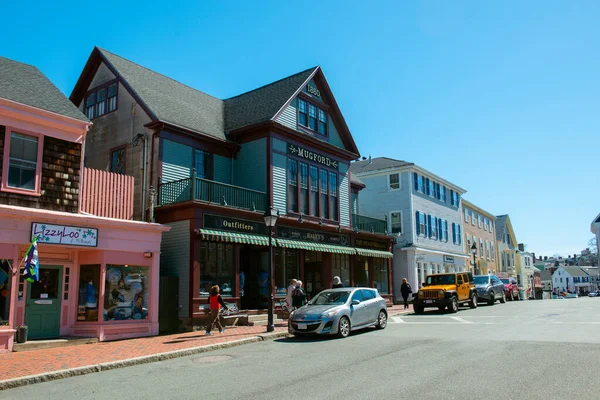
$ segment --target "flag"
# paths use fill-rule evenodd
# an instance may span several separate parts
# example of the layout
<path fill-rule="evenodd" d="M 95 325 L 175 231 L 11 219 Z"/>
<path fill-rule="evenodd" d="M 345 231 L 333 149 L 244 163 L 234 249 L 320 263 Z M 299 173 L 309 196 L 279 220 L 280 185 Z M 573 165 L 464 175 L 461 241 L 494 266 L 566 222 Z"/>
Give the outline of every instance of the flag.
<path fill-rule="evenodd" d="M 25 269 L 24 276 L 28 282 L 34 282 L 39 280 L 38 252 L 37 249 L 37 237 L 33 239 L 33 240 L 26 254 L 25 259 Z"/>

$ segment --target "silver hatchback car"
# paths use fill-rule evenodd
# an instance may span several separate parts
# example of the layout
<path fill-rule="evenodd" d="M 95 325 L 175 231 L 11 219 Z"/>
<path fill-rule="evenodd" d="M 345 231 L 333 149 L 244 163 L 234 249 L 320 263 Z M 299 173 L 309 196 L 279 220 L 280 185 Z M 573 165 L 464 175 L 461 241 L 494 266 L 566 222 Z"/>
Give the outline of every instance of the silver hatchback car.
<path fill-rule="evenodd" d="M 343 338 L 348 336 L 354 330 L 372 326 L 383 330 L 387 324 L 387 309 L 385 301 L 375 289 L 363 288 L 340 288 L 322 291 L 318 294 L 307 304 L 291 313 L 288 322 L 288 329 L 289 333 L 299 336 L 310 334 L 331 334 Z"/>

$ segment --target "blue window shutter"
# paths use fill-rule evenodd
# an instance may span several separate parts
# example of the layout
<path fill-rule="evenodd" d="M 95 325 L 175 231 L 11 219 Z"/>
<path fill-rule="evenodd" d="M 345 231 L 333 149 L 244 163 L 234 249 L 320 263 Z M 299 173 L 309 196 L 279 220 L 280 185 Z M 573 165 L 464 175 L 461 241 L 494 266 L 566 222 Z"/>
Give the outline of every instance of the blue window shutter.
<path fill-rule="evenodd" d="M 445 241 L 448 242 L 448 222 L 449 221 L 445 220 Z"/>
<path fill-rule="evenodd" d="M 453 238 L 453 242 L 456 243 L 456 233 L 455 229 L 456 225 L 455 223 L 452 223 L 452 228 Z"/>
<path fill-rule="evenodd" d="M 420 229 L 420 213 L 418 210 L 415 215 L 416 226 L 416 230 L 417 236 L 421 234 Z"/>
<path fill-rule="evenodd" d="M 417 191 L 418 191 L 418 175 L 417 173 L 413 173 L 414 179 L 414 190 Z"/>
<path fill-rule="evenodd" d="M 445 186 L 443 189 L 443 199 L 445 203 L 447 200 L 447 189 Z"/>
<path fill-rule="evenodd" d="M 426 223 L 427 225 L 427 229 L 426 236 L 430 238 L 431 236 L 431 215 L 427 215 L 427 219 Z"/>
<path fill-rule="evenodd" d="M 443 221 L 440 217 L 440 219 L 438 219 L 438 237 L 442 242 L 443 236 L 443 228 L 442 223 L 443 225 Z"/>
<path fill-rule="evenodd" d="M 458 239 L 457 243 L 459 246 L 462 242 L 462 237 L 461 226 L 459 225 L 457 225 L 457 229 L 458 235 L 457 233 Z"/>

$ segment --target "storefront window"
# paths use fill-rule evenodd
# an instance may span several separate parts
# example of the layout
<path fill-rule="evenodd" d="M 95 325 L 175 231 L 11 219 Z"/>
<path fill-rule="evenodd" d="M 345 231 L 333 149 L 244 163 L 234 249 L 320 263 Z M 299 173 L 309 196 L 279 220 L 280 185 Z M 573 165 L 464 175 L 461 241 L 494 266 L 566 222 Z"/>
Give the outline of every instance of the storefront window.
<path fill-rule="evenodd" d="M 369 287 L 369 281 L 368 260 L 366 257 L 358 256 L 355 259 L 353 273 L 354 271 L 354 287 Z"/>
<path fill-rule="evenodd" d="M 148 318 L 149 296 L 149 269 L 146 267 L 126 265 L 107 265 L 104 299 L 104 320 L 127 320 L 134 319 L 139 320 Z"/>
<path fill-rule="evenodd" d="M 98 321 L 98 305 L 100 281 L 100 265 L 80 265 L 80 276 L 78 290 L 78 308 L 77 321 Z"/>
<path fill-rule="evenodd" d="M 350 287 L 350 265 L 349 256 L 344 254 L 332 254 L 332 278 L 338 276 L 345 287 Z"/>
<path fill-rule="evenodd" d="M 373 272 L 374 288 L 378 290 L 380 294 L 389 294 L 388 268 L 388 264 L 387 259 L 379 258 L 374 258 L 373 261 Z"/>
<path fill-rule="evenodd" d="M 294 249 L 276 248 L 274 252 L 275 286 L 275 293 L 278 295 L 286 295 L 287 287 L 289 286 L 289 282 L 293 279 L 299 279 L 299 251 Z"/>
<path fill-rule="evenodd" d="M 0 259 L 0 326 L 4 325 L 8 325 L 10 313 L 10 299 L 12 275 L 11 272 L 12 271 L 11 264 L 8 260 Z"/>
<path fill-rule="evenodd" d="M 200 248 L 199 261 L 201 266 L 200 275 L 200 285 L 199 292 L 200 296 L 209 296 L 210 288 L 214 285 L 220 286 L 220 292 L 223 297 L 232 297 L 235 293 L 235 270 L 234 247 L 230 244 L 211 242 L 200 242 Z"/>

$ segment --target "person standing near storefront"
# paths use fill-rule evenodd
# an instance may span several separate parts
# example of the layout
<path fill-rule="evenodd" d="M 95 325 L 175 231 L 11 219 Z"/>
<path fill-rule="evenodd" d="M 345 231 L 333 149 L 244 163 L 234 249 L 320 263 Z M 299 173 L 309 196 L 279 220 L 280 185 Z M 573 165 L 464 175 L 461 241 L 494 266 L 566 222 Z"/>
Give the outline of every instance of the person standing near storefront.
<path fill-rule="evenodd" d="M 290 284 L 287 289 L 286 301 L 288 309 L 288 310 L 292 310 L 292 294 L 296 287 L 297 280 L 296 279 L 292 279 L 290 282 Z"/>
<path fill-rule="evenodd" d="M 344 286 L 341 281 L 341 280 L 339 276 L 334 276 L 333 281 L 333 283 L 332 288 L 334 289 L 339 288 L 343 288 Z"/>
<path fill-rule="evenodd" d="M 220 307 L 223 306 L 227 311 L 228 309 L 220 294 L 220 289 L 218 285 L 211 286 L 211 289 L 209 300 L 210 308 L 209 323 L 207 326 L 206 335 L 212 335 L 211 331 L 215 323 L 218 327 L 220 333 L 226 332 L 220 321 L 219 314 Z"/>
<path fill-rule="evenodd" d="M 412 289 L 406 278 L 403 278 L 400 290 L 404 301 L 404 309 L 408 309 L 409 308 L 408 299 L 410 293 L 412 293 Z"/>
<path fill-rule="evenodd" d="M 302 288 L 302 281 L 298 280 L 297 279 L 296 286 L 296 287 L 292 293 L 292 303 L 293 309 L 299 308 L 306 304 L 306 294 L 304 290 Z"/>

